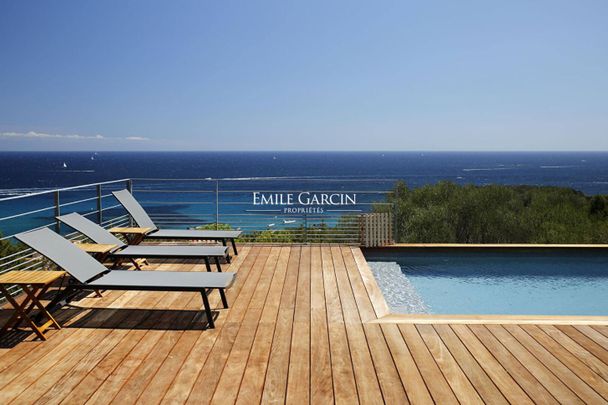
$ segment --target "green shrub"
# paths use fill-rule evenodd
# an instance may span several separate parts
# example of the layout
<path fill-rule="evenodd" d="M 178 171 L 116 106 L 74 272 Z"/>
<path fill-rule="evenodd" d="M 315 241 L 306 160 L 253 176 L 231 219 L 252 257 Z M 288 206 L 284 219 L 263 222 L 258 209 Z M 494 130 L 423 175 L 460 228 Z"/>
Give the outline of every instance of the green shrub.
<path fill-rule="evenodd" d="M 460 186 L 450 182 L 441 182 L 411 190 L 403 182 L 399 182 L 387 201 L 393 204 L 397 241 L 414 243 L 608 243 L 608 203 L 605 195 L 590 197 L 569 188 L 532 186 L 508 186 L 496 185 L 480 186 L 468 185 Z"/>

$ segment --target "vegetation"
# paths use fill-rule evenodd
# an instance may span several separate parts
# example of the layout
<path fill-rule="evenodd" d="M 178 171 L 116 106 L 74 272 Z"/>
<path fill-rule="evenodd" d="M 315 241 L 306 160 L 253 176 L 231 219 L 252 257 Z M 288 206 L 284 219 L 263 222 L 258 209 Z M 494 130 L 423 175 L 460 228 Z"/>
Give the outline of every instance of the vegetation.
<path fill-rule="evenodd" d="M 17 252 L 17 251 L 21 250 L 18 246 L 12 243 L 8 240 L 0 240 L 0 258 L 4 257 Z M 0 238 L 2 237 L 2 233 L 0 231 Z"/>
<path fill-rule="evenodd" d="M 413 189 L 400 182 L 388 198 L 388 202 L 393 203 L 397 241 L 415 243 L 608 243 L 608 196 L 588 196 L 572 189 L 556 187 L 490 185 L 486 186 L 465 185 L 460 186 L 450 182 L 444 182 Z M 386 210 L 378 205 L 377 211 Z"/>

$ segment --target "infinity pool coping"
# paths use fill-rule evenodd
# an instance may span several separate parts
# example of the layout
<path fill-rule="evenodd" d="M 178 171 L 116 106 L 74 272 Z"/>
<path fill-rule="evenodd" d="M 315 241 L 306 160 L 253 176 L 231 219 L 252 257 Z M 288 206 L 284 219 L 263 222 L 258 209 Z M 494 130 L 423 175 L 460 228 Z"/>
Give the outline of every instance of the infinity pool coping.
<path fill-rule="evenodd" d="M 369 323 L 396 323 L 419 324 L 530 324 L 573 325 L 608 325 L 608 316 L 543 315 L 520 315 L 448 314 L 401 314 L 391 312 L 389 307 L 365 257 L 364 263 L 357 263 L 365 286 L 378 318 Z M 510 248 L 599 248 L 608 249 L 608 244 L 599 245 L 567 244 L 395 244 L 383 247 L 367 248 L 371 250 L 398 250 L 398 248 Z"/>

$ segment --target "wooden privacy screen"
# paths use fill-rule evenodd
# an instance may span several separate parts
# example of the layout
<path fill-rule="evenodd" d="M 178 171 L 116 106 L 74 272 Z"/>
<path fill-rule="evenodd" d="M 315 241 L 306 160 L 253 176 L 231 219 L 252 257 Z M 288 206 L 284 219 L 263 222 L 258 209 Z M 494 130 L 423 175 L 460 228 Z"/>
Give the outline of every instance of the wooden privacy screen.
<path fill-rule="evenodd" d="M 392 217 L 391 213 L 370 213 L 368 214 L 362 214 L 359 216 L 360 232 L 360 242 L 362 247 L 374 247 L 390 245 L 394 243 L 393 238 L 393 230 Z"/>

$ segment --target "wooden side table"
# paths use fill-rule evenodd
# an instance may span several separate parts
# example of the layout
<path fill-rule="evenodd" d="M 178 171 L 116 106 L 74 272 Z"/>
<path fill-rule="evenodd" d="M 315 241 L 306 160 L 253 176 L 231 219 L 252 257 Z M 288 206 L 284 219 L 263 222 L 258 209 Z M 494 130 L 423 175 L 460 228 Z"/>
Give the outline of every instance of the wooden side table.
<path fill-rule="evenodd" d="M 22 321 L 27 323 L 41 340 L 47 340 L 44 331 L 53 325 L 57 329 L 62 329 L 58 323 L 42 304 L 39 299 L 48 289 L 54 281 L 66 275 L 65 271 L 23 271 L 15 270 L 0 275 L 0 290 L 8 301 L 14 308 L 15 312 L 6 324 L 0 330 L 0 334 L 11 328 L 17 328 Z M 21 305 L 12 297 L 7 288 L 12 285 L 18 285 L 25 292 L 26 296 Z M 39 326 L 30 318 L 29 314 L 35 306 L 41 311 L 40 315 L 44 315 L 48 318 L 47 322 Z"/>
<path fill-rule="evenodd" d="M 107 244 L 85 243 L 75 243 L 75 245 L 86 252 L 90 254 L 97 260 L 102 263 L 106 260 L 108 256 L 113 250 L 117 248 L 117 245 L 113 244 Z M 103 297 L 99 290 L 95 289 L 94 291 L 97 297 Z"/>
<path fill-rule="evenodd" d="M 147 227 L 142 228 L 138 227 L 115 227 L 108 230 L 112 233 L 123 235 L 127 241 L 128 245 L 136 245 L 142 242 L 145 236 L 154 229 Z"/>
<path fill-rule="evenodd" d="M 117 245 L 113 244 L 106 244 L 84 243 L 75 243 L 75 245 L 86 252 L 91 254 L 95 258 L 99 261 L 102 262 L 107 258 L 108 254 L 118 247 Z"/>

